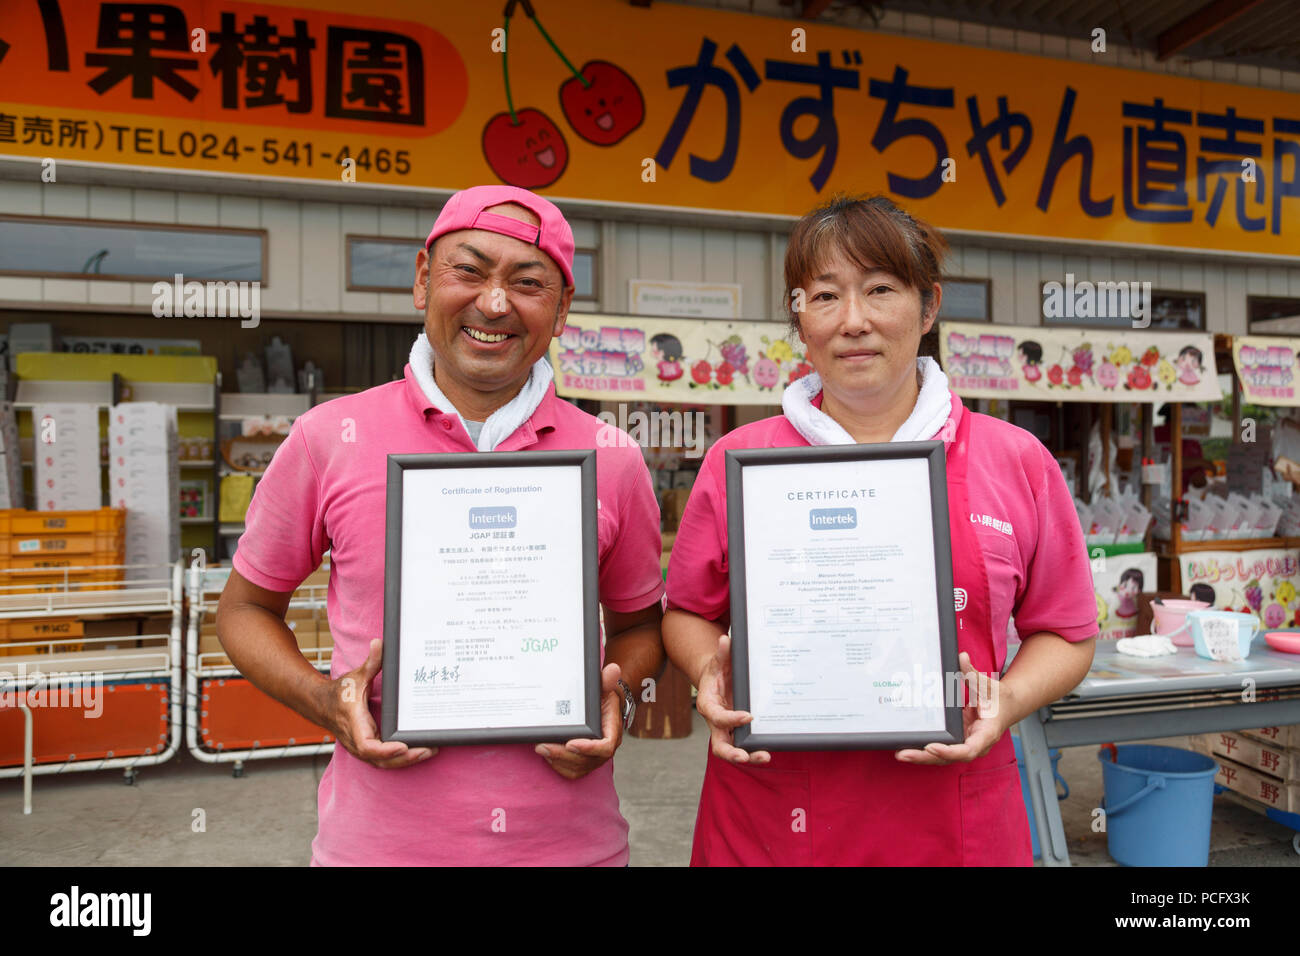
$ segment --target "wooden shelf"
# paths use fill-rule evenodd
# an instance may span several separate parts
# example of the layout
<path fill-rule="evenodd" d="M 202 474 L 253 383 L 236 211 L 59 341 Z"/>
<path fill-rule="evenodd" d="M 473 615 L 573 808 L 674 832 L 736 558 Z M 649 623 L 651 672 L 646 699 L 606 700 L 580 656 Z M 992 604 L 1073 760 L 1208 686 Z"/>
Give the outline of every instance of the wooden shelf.
<path fill-rule="evenodd" d="M 1226 539 L 1203 541 L 1182 541 L 1178 552 L 1169 550 L 1165 541 L 1165 548 L 1157 552 L 1160 557 L 1171 558 L 1181 554 L 1211 551 L 1228 551 L 1237 552 L 1260 549 L 1287 549 L 1300 548 L 1300 538 L 1282 538 Z"/>

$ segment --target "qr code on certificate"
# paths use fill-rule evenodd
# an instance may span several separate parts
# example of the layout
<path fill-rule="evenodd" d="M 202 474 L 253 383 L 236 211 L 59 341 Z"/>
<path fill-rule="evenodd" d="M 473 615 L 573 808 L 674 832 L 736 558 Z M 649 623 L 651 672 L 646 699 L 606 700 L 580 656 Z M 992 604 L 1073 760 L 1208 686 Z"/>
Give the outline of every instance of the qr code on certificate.
<path fill-rule="evenodd" d="M 556 700 L 555 709 L 556 716 L 568 716 L 570 713 L 570 700 Z"/>

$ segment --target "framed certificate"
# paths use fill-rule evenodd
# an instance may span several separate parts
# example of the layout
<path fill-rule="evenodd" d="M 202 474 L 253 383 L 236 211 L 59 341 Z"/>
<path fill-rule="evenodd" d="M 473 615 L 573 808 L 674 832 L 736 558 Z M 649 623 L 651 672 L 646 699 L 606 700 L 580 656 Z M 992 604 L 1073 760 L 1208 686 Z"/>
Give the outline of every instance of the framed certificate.
<path fill-rule="evenodd" d="M 963 741 L 944 449 L 941 442 L 919 442 L 726 451 L 733 683 L 734 707 L 753 713 L 753 721 L 735 732 L 736 746 L 749 750 L 894 749 Z"/>
<path fill-rule="evenodd" d="M 381 737 L 414 745 L 549 742 L 601 737 L 595 455 L 594 450 L 550 452 L 389 455 L 388 462 L 384 640 Z"/>

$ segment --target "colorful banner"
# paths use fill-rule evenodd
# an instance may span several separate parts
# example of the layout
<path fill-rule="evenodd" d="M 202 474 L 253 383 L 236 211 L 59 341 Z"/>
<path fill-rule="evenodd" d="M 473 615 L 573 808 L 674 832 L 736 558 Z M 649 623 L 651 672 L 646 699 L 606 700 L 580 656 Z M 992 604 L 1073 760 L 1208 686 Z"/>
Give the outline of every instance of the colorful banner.
<path fill-rule="evenodd" d="M 974 323 L 941 322 L 939 335 L 940 357 L 952 388 L 962 397 L 1033 401 L 1073 401 L 1162 403 L 1220 401 L 1222 396 L 1215 372 L 1212 334 L 1196 332 L 1147 332 L 1126 330 L 1028 327 Z"/>
<path fill-rule="evenodd" d="M 290 0 L 281 4 L 196 0 L 151 4 L 67 0 L 0 4 L 0 155 L 55 161 L 32 167 L 36 178 L 71 160 L 205 172 L 451 189 L 497 180 L 546 191 L 555 197 L 598 202 L 797 216 L 836 193 L 885 192 L 943 229 L 1300 257 L 1300 95 L 1119 68 L 1117 49 L 1095 50 L 1089 64 L 821 24 L 667 3 L 635 6 L 620 0 L 535 0 L 502 4 L 387 0 L 373 16 L 349 0 Z"/>
<path fill-rule="evenodd" d="M 571 312 L 562 335 L 552 340 L 550 352 L 558 394 L 566 397 L 624 401 L 681 402 L 697 404 L 779 405 L 784 386 L 812 371 L 797 340 L 793 345 L 785 338 L 786 325 L 778 322 L 754 322 L 619 316 Z"/>
<path fill-rule="evenodd" d="M 1291 338 L 1239 336 L 1233 338 L 1233 358 L 1245 403 L 1268 406 L 1300 406 L 1300 394 L 1297 390 L 1296 375 L 1297 351 L 1300 347 L 1300 339 Z"/>
<path fill-rule="evenodd" d="M 1137 632 L 1138 610 L 1138 596 L 1141 592 L 1156 590 L 1157 568 L 1157 557 L 1154 553 L 1144 552 L 1106 557 L 1100 556 L 1091 559 L 1098 616 L 1097 622 L 1100 639 L 1115 639 L 1135 636 Z"/>
<path fill-rule="evenodd" d="M 1300 550 L 1258 549 L 1241 552 L 1194 552 L 1179 556 L 1183 592 L 1196 599 L 1209 601 L 1217 608 L 1255 614 L 1268 629 L 1300 626 Z"/>

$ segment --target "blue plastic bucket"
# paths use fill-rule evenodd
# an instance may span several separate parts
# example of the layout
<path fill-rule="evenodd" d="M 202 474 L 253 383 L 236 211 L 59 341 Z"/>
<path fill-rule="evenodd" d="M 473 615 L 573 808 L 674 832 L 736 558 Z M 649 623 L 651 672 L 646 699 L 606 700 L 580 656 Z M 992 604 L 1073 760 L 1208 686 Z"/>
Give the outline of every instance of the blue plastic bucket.
<path fill-rule="evenodd" d="M 1026 808 L 1031 838 L 1033 858 L 1037 859 L 1041 856 L 1035 817 L 1030 796 L 1029 785 L 1021 743 L 1018 736 L 1013 735 L 1012 740 L 1021 781 L 1022 795 Z M 1061 751 L 1057 749 L 1048 749 L 1054 778 L 1065 792 L 1058 794 L 1058 800 L 1065 800 L 1069 794 L 1068 784 L 1058 772 L 1057 766 L 1061 757 Z"/>
<path fill-rule="evenodd" d="M 1211 757 L 1182 749 L 1152 745 L 1122 745 L 1114 748 L 1115 756 L 1111 760 L 1111 747 L 1103 747 L 1097 755 L 1103 770 L 1105 820 L 1109 853 L 1114 860 L 1124 866 L 1166 866 L 1203 867 L 1208 865 L 1216 763 Z"/>

